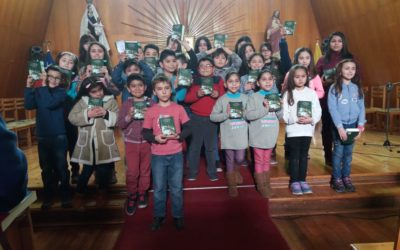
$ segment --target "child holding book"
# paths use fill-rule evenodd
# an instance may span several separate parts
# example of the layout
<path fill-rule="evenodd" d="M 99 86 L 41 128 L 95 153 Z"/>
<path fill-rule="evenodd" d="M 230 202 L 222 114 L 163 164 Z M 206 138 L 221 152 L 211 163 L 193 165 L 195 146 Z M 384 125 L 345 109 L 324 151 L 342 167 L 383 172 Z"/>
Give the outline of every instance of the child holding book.
<path fill-rule="evenodd" d="M 183 164 L 182 143 L 189 134 L 189 119 L 183 107 L 171 101 L 172 91 L 172 85 L 168 78 L 163 74 L 159 74 L 153 80 L 153 92 L 158 98 L 158 103 L 147 110 L 143 124 L 143 136 L 147 141 L 151 143 L 151 163 L 154 194 L 154 206 L 153 221 L 151 227 L 152 232 L 158 230 L 165 221 L 166 213 L 167 190 L 170 190 L 172 209 L 172 215 L 174 219 L 174 224 L 177 230 L 184 229 L 183 198 Z"/>
<path fill-rule="evenodd" d="M 83 81 L 77 98 L 77 102 L 73 107 L 68 117 L 71 123 L 79 128 L 79 135 L 71 161 L 83 164 L 83 168 L 77 184 L 77 190 L 78 196 L 76 199 L 77 207 L 82 207 L 83 194 L 86 194 L 88 181 L 94 170 L 96 170 L 96 179 L 99 187 L 100 193 L 98 197 L 98 206 L 103 206 L 106 192 L 112 175 L 114 163 L 120 159 L 118 148 L 114 135 L 114 129 L 117 118 L 118 106 L 116 101 L 113 96 L 109 94 L 102 81 L 95 77 L 88 77 Z"/>
<path fill-rule="evenodd" d="M 317 95 L 314 90 L 308 88 L 309 79 L 307 68 L 302 65 L 294 65 L 289 72 L 287 84 L 287 90 L 283 97 L 283 119 L 286 124 L 287 144 L 290 153 L 289 156 L 290 181 L 289 183 L 292 194 L 296 195 L 311 194 L 312 191 L 306 180 L 308 161 L 308 152 L 311 140 L 314 133 L 315 125 L 320 119 L 321 115 L 321 109 Z"/>
<path fill-rule="evenodd" d="M 128 191 L 128 196 L 125 205 L 125 211 L 127 215 L 132 215 L 136 212 L 136 207 L 141 208 L 147 207 L 148 201 L 148 196 L 147 192 L 150 187 L 150 167 L 151 155 L 150 144 L 142 137 L 142 131 L 143 121 L 147 108 L 153 105 L 152 100 L 144 95 L 146 87 L 144 78 L 139 74 L 131 74 L 127 80 L 127 89 L 132 96 L 132 98 L 130 98 L 124 102 L 118 115 L 117 126 L 121 128 L 124 135 L 125 151 L 127 164 L 126 175 L 126 183 Z"/>
<path fill-rule="evenodd" d="M 249 66 L 248 65 L 251 55 L 255 53 L 256 50 L 255 49 L 253 44 L 249 43 L 244 43 L 240 48 L 237 54 L 239 55 L 239 56 L 242 60 L 242 64 L 239 70 L 240 77 L 241 76 L 248 74 L 249 70 Z"/>
<path fill-rule="evenodd" d="M 210 120 L 217 123 L 220 123 L 221 139 L 221 149 L 224 150 L 226 162 L 226 174 L 228 185 L 228 190 L 229 196 L 234 197 L 238 196 L 237 184 L 242 184 L 237 182 L 242 179 L 239 170 L 240 164 L 244 161 L 246 150 L 248 146 L 248 125 L 245 119 L 246 115 L 247 96 L 239 92 L 240 85 L 239 74 L 236 72 L 227 73 L 224 86 L 228 89 L 226 93 L 218 99 L 214 106 L 210 116 Z"/>
<path fill-rule="evenodd" d="M 199 76 L 194 78 L 193 82 L 186 95 L 185 102 L 189 104 L 192 114 L 191 118 L 194 129 L 191 138 L 188 154 L 188 162 L 189 172 L 187 178 L 192 181 L 196 180 L 198 175 L 201 149 L 204 144 L 207 164 L 207 173 L 211 181 L 219 180 L 216 173 L 217 136 L 217 124 L 211 122 L 210 117 L 211 111 L 219 96 L 222 96 L 225 92 L 223 81 L 220 77 L 213 76 L 214 69 L 214 65 L 211 58 L 205 57 L 207 58 L 200 59 L 198 67 Z"/>
<path fill-rule="evenodd" d="M 210 55 L 206 52 L 212 49 L 211 43 L 207 36 L 201 36 L 197 38 L 195 42 L 194 51 L 196 54 L 198 60 L 207 56 L 208 55 Z"/>
<path fill-rule="evenodd" d="M 235 53 L 228 48 L 226 47 L 222 47 L 224 48 L 219 48 L 215 50 L 212 54 L 213 61 L 215 66 L 214 71 L 214 75 L 217 76 L 221 77 L 222 79 L 226 79 L 227 74 L 231 72 L 238 72 L 240 68 L 242 63 L 242 59 Z"/>
<path fill-rule="evenodd" d="M 332 175 L 331 186 L 337 193 L 346 192 L 354 192 L 355 188 L 350 178 L 352 155 L 355 140 L 359 138 L 364 130 L 365 118 L 364 96 L 360 84 L 360 79 L 357 73 L 357 63 L 352 59 L 344 59 L 336 67 L 336 79 L 334 83 L 330 88 L 328 94 L 328 108 L 334 124 L 333 135 L 334 143 L 332 163 Z M 353 135 L 349 131 L 356 128 L 359 130 L 352 133 L 359 133 L 355 138 L 348 138 Z"/>
<path fill-rule="evenodd" d="M 271 196 L 270 183 L 270 161 L 273 150 L 276 144 L 279 133 L 279 121 L 283 116 L 280 99 L 278 93 L 273 90 L 274 84 L 274 74 L 268 69 L 264 69 L 257 78 L 257 85 L 261 89 L 249 97 L 246 113 L 246 119 L 250 121 L 249 128 L 249 145 L 253 148 L 254 156 L 254 175 L 257 187 L 257 189 L 263 197 L 267 198 Z"/>
<path fill-rule="evenodd" d="M 67 208 L 71 207 L 70 188 L 69 182 L 70 178 L 67 160 L 67 149 L 68 145 L 64 122 L 64 105 L 66 98 L 66 91 L 61 85 L 63 77 L 59 67 L 51 65 L 46 70 L 46 79 L 42 82 L 42 86 L 38 88 L 32 88 L 33 80 L 31 76 L 28 76 L 26 87 L 24 91 L 24 101 L 25 109 L 31 110 L 36 108 L 36 132 L 38 143 L 39 164 L 40 164 L 44 193 L 44 200 L 42 205 L 42 209 L 48 209 L 52 206 L 54 196 L 56 192 L 56 188 L 60 181 L 61 203 L 62 207 Z"/>

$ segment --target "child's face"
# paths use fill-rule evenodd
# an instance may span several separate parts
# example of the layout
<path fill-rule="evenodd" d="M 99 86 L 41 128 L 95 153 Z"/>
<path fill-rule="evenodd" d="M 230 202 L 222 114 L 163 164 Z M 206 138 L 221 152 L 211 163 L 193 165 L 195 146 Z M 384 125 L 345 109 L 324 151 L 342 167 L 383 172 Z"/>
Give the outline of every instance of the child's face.
<path fill-rule="evenodd" d="M 157 96 L 160 102 L 168 102 L 170 99 L 172 92 L 171 86 L 169 82 L 160 82 L 156 84 L 153 91 L 153 94 Z"/>
<path fill-rule="evenodd" d="M 263 48 L 262 46 L 261 53 L 265 59 L 266 60 L 270 59 L 272 54 L 272 53 L 268 48 L 264 46 Z"/>
<path fill-rule="evenodd" d="M 268 91 L 272 89 L 273 88 L 274 78 L 271 73 L 266 72 L 268 73 L 264 73 L 260 76 L 260 80 L 257 83 L 260 88 L 260 89 Z"/>
<path fill-rule="evenodd" d="M 169 48 L 173 51 L 177 51 L 178 47 L 178 42 L 174 40 L 170 39 L 169 42 Z"/>
<path fill-rule="evenodd" d="M 254 52 L 253 48 L 251 46 L 247 46 L 245 49 L 245 54 L 246 60 L 250 60 L 249 59 Z"/>
<path fill-rule="evenodd" d="M 222 68 L 226 65 L 227 59 L 225 55 L 224 54 L 220 54 L 216 56 L 213 59 L 214 63 L 217 68 Z"/>
<path fill-rule="evenodd" d="M 186 69 L 188 65 L 186 64 L 188 63 L 181 61 L 183 60 L 178 59 L 177 62 L 177 68 L 180 69 Z"/>
<path fill-rule="evenodd" d="M 140 68 L 136 65 L 132 65 L 126 68 L 124 73 L 125 73 L 126 76 L 128 76 L 132 74 L 137 74 L 141 73 L 141 72 Z"/>
<path fill-rule="evenodd" d="M 353 62 L 347 62 L 343 64 L 341 72 L 343 79 L 349 81 L 354 78 L 356 71 L 356 64 Z"/>
<path fill-rule="evenodd" d="M 168 56 L 161 62 L 160 63 L 160 67 L 165 71 L 172 74 L 173 73 L 176 71 L 177 67 L 177 61 L 175 57 L 173 56 Z"/>
<path fill-rule="evenodd" d="M 343 48 L 343 42 L 341 37 L 339 36 L 333 36 L 330 42 L 330 49 L 334 51 L 335 52 L 340 52 Z"/>
<path fill-rule="evenodd" d="M 200 75 L 205 77 L 210 76 L 213 74 L 214 67 L 213 67 L 212 63 L 207 60 L 203 61 L 201 61 L 199 65 L 198 70 Z"/>
<path fill-rule="evenodd" d="M 59 66 L 64 69 L 68 70 L 72 70 L 73 66 L 74 68 L 74 63 L 73 59 L 70 55 L 66 54 L 62 56 L 59 61 Z"/>
<path fill-rule="evenodd" d="M 104 95 L 103 88 L 100 86 L 98 86 L 94 88 L 89 91 L 89 96 L 96 99 L 100 99 L 104 97 Z"/>
<path fill-rule="evenodd" d="M 49 70 L 47 73 L 47 80 L 48 86 L 49 88 L 53 88 L 58 87 L 61 81 L 61 73 L 57 71 Z"/>
<path fill-rule="evenodd" d="M 95 44 L 93 45 L 92 45 L 89 52 L 90 54 L 90 58 L 93 59 L 104 59 L 104 51 L 99 45 Z"/>
<path fill-rule="evenodd" d="M 295 87 L 298 88 L 303 88 L 307 81 L 307 74 L 305 70 L 303 69 L 296 69 L 294 75 L 294 79 Z"/>
<path fill-rule="evenodd" d="M 154 57 L 158 58 L 159 54 L 158 56 L 157 50 L 156 50 L 152 48 L 147 48 L 144 54 L 144 57 Z"/>
<path fill-rule="evenodd" d="M 249 63 L 249 67 L 253 70 L 263 69 L 261 68 L 264 66 L 264 62 L 262 58 L 259 56 L 254 56 Z"/>
<path fill-rule="evenodd" d="M 208 50 L 207 44 L 205 40 L 201 39 L 203 40 L 200 40 L 198 48 L 199 50 L 199 52 L 204 52 Z"/>
<path fill-rule="evenodd" d="M 300 64 L 308 68 L 309 64 L 310 66 L 311 59 L 311 55 L 306 51 L 304 51 L 299 54 L 298 59 L 299 64 Z"/>
<path fill-rule="evenodd" d="M 233 74 L 235 75 L 231 75 L 227 81 L 226 80 L 225 86 L 228 90 L 229 92 L 234 93 L 238 92 L 240 87 L 240 80 L 238 76 L 239 75 Z"/>
<path fill-rule="evenodd" d="M 132 80 L 128 86 L 128 92 L 133 96 L 137 98 L 139 98 L 143 97 L 146 89 L 146 85 L 144 85 L 143 81 L 137 80 Z"/>
<path fill-rule="evenodd" d="M 138 58 L 139 60 L 143 60 L 144 58 L 144 54 L 142 48 L 138 48 Z"/>

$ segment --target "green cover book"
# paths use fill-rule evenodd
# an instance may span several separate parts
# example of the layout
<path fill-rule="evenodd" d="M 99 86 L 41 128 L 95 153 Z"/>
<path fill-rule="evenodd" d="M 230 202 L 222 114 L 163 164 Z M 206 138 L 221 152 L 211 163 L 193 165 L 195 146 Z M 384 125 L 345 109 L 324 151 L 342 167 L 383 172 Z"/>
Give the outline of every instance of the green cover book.
<path fill-rule="evenodd" d="M 326 79 L 334 79 L 335 77 L 336 72 L 336 68 L 335 67 L 333 68 L 327 69 L 323 71 L 323 77 Z"/>
<path fill-rule="evenodd" d="M 312 102 L 310 101 L 298 101 L 297 106 L 297 116 L 300 117 L 312 117 Z"/>
<path fill-rule="evenodd" d="M 275 112 L 280 110 L 281 108 L 281 103 L 280 99 L 279 94 L 275 93 L 272 93 L 265 96 L 265 98 L 266 100 L 267 98 L 269 106 L 269 111 L 271 112 Z"/>
<path fill-rule="evenodd" d="M 91 59 L 92 71 L 92 75 L 95 76 L 103 76 L 103 72 L 102 74 L 101 69 L 104 65 L 105 66 L 104 60 L 102 59 Z"/>
<path fill-rule="evenodd" d="M 64 74 L 65 77 L 68 84 L 71 83 L 72 79 L 73 75 L 74 77 L 74 72 L 71 72 L 73 71 L 67 69 L 59 68 L 61 73 Z"/>
<path fill-rule="evenodd" d="M 150 68 L 153 72 L 154 73 L 156 72 L 157 64 L 157 58 L 155 57 L 144 57 L 144 60 L 145 62 Z"/>
<path fill-rule="evenodd" d="M 259 75 L 261 71 L 259 70 L 250 70 L 248 76 L 248 82 L 254 83 L 256 82 Z"/>
<path fill-rule="evenodd" d="M 205 95 L 211 95 L 213 91 L 213 83 L 214 85 L 213 78 L 211 77 L 202 77 L 200 78 L 201 84 L 201 88 L 203 91 Z"/>
<path fill-rule="evenodd" d="M 181 24 L 174 24 L 172 28 L 171 39 L 176 40 L 178 40 L 183 41 L 185 26 Z"/>
<path fill-rule="evenodd" d="M 161 131 L 164 136 L 169 136 L 173 134 L 176 134 L 176 130 L 173 117 L 171 116 L 160 116 L 159 121 Z"/>
<path fill-rule="evenodd" d="M 140 45 L 140 43 L 136 41 L 125 41 L 125 51 L 129 59 L 133 59 L 137 56 Z"/>
<path fill-rule="evenodd" d="M 101 99 L 89 97 L 88 106 L 90 108 L 99 107 L 103 107 L 103 99 Z"/>
<path fill-rule="evenodd" d="M 285 21 L 284 24 L 284 28 L 286 35 L 294 35 L 296 27 L 296 21 L 291 20 L 289 21 Z"/>
<path fill-rule="evenodd" d="M 148 107 L 148 103 L 145 101 L 135 101 L 137 102 L 132 102 L 132 106 L 134 107 L 134 113 L 133 118 L 136 120 L 143 120 L 144 118 L 145 113 L 145 109 Z"/>
<path fill-rule="evenodd" d="M 192 73 L 190 69 L 179 69 L 178 72 L 178 85 L 181 86 L 187 87 L 191 86 L 192 82 Z"/>
<path fill-rule="evenodd" d="M 28 70 L 29 74 L 32 78 L 35 81 L 40 79 L 42 72 L 44 72 L 44 62 L 42 61 L 28 61 Z"/>
<path fill-rule="evenodd" d="M 225 47 L 225 43 L 228 36 L 225 34 L 215 34 L 214 37 L 214 48 L 221 48 Z"/>
<path fill-rule="evenodd" d="M 243 118 L 243 106 L 242 102 L 229 102 L 230 111 L 229 114 L 229 118 L 232 119 L 239 119 Z"/>
<path fill-rule="evenodd" d="M 342 144 L 348 145 L 353 143 L 354 142 L 354 138 L 360 133 L 360 130 L 357 128 L 349 128 L 345 129 L 347 136 L 347 140 L 343 141 L 342 140 Z"/>

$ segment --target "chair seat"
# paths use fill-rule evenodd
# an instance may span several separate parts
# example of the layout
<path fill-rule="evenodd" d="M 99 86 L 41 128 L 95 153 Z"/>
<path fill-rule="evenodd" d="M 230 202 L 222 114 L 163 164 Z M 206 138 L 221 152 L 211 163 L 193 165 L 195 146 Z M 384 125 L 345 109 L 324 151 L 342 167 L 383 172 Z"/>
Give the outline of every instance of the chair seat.
<path fill-rule="evenodd" d="M 373 107 L 369 107 L 371 108 L 366 108 L 365 111 L 367 114 L 370 113 L 383 112 L 387 111 L 383 108 Z"/>
<path fill-rule="evenodd" d="M 36 120 L 34 119 L 28 119 L 26 120 L 20 120 L 6 123 L 7 128 L 11 130 L 16 130 L 30 127 L 34 127 L 36 124 Z"/>
<path fill-rule="evenodd" d="M 400 115 L 400 108 L 391 108 L 390 110 L 389 108 L 389 113 L 391 114 L 395 114 L 399 113 Z M 378 113 L 385 113 L 387 112 L 386 109 L 381 111 L 375 111 Z"/>

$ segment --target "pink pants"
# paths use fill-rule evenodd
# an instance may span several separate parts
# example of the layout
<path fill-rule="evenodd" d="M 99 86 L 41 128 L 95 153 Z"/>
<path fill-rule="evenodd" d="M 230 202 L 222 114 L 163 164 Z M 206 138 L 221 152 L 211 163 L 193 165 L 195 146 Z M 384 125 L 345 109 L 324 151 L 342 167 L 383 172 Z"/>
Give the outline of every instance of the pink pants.
<path fill-rule="evenodd" d="M 126 177 L 126 181 L 127 189 L 129 194 L 143 193 L 150 188 L 150 174 L 151 152 L 151 148 L 149 143 L 133 143 L 125 142 L 126 158 L 127 164 Z"/>
<path fill-rule="evenodd" d="M 269 171 L 270 167 L 270 161 L 271 155 L 273 148 L 268 149 L 254 148 L 253 149 L 254 153 L 255 169 L 255 173 L 261 173 L 267 171 Z"/>

